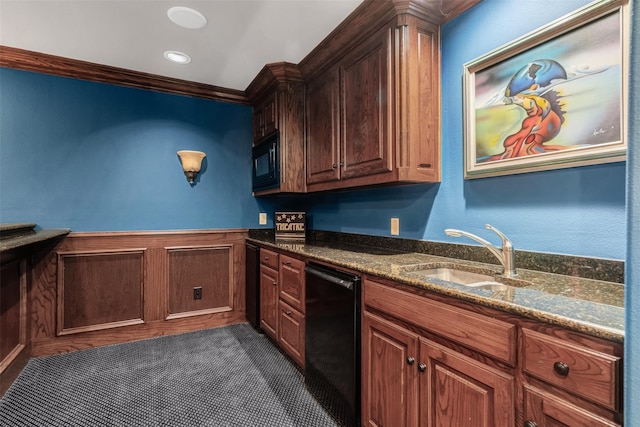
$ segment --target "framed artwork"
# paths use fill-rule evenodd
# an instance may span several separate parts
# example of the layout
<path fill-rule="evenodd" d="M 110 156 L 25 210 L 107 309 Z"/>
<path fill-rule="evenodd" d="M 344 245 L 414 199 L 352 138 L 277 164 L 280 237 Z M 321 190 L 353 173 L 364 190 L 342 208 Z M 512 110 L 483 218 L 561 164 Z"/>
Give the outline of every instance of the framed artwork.
<path fill-rule="evenodd" d="M 626 0 L 601 0 L 590 4 L 518 39 L 464 65 L 464 179 L 520 173 L 609 162 L 624 161 L 626 157 L 627 64 L 629 32 Z"/>

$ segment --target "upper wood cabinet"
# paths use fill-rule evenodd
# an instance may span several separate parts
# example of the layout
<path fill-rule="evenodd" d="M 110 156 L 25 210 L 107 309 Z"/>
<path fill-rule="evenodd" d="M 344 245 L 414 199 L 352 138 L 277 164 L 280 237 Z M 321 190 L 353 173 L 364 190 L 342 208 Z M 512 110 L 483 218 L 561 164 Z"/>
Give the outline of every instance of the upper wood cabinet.
<path fill-rule="evenodd" d="M 247 88 L 245 92 L 254 108 L 253 123 L 253 141 L 255 146 L 276 131 L 280 136 L 280 187 L 253 194 L 295 193 L 394 183 L 440 182 L 440 63 L 439 26 L 482 0 L 365 0 L 298 65 L 283 62 L 267 64 Z"/>
<path fill-rule="evenodd" d="M 246 94 L 254 108 L 253 115 L 253 144 L 258 146 L 265 138 L 279 131 L 279 149 L 280 187 L 256 192 L 255 195 L 261 195 L 277 193 L 298 193 L 306 191 L 305 176 L 305 154 L 304 128 L 305 86 L 298 68 L 295 64 L 280 62 L 266 65 L 246 89 Z"/>
<path fill-rule="evenodd" d="M 276 91 L 268 94 L 260 102 L 260 103 L 254 106 L 253 117 L 253 135 L 254 145 L 259 142 L 265 137 L 273 133 L 278 129 L 277 100 Z"/>
<path fill-rule="evenodd" d="M 353 51 L 337 66 L 308 84 L 307 97 L 307 184 L 310 190 L 315 190 L 376 183 L 393 180 L 393 152 L 391 128 L 391 104 L 387 100 L 391 83 L 391 30 L 386 28 Z M 353 183 L 359 177 L 361 184 Z"/>
<path fill-rule="evenodd" d="M 300 67 L 307 82 L 306 114 L 307 174 L 308 191 L 313 191 L 399 182 L 440 182 L 440 152 L 439 129 L 440 120 L 439 89 L 440 70 L 439 26 L 427 20 L 423 12 L 412 9 L 395 9 L 392 2 L 365 2 L 359 9 L 361 14 L 347 18 L 354 26 L 338 28 L 328 40 L 301 62 Z"/>
<path fill-rule="evenodd" d="M 368 42 L 349 54 L 339 67 L 340 73 L 341 138 L 342 146 L 341 179 L 348 179 L 392 172 L 392 139 L 391 128 L 393 103 L 388 99 L 391 93 L 392 33 L 390 28 L 386 28 L 370 38 Z"/>
<path fill-rule="evenodd" d="M 339 164 L 341 160 L 340 141 L 340 131 L 339 110 L 334 106 L 339 105 L 339 73 L 337 69 L 328 72 L 307 85 L 307 125 L 306 146 L 307 150 L 306 161 L 306 179 L 307 185 L 336 181 L 340 179 L 340 171 Z"/>

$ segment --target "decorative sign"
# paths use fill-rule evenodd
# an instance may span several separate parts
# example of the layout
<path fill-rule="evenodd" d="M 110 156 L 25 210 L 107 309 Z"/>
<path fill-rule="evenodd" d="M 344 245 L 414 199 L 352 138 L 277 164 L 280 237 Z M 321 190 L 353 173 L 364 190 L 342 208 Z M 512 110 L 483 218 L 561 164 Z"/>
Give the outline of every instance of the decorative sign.
<path fill-rule="evenodd" d="M 278 240 L 305 240 L 306 222 L 306 213 L 302 212 L 275 212 L 275 238 Z"/>

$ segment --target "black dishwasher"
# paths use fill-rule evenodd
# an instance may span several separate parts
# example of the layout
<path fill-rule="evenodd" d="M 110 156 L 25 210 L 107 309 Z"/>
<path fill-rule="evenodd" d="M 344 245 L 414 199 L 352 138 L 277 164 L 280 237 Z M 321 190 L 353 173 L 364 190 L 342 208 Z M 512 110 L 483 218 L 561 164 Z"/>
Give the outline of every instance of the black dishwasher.
<path fill-rule="evenodd" d="M 310 262 L 306 268 L 305 385 L 310 392 L 334 417 L 343 426 L 360 426 L 360 277 L 356 275 Z"/>

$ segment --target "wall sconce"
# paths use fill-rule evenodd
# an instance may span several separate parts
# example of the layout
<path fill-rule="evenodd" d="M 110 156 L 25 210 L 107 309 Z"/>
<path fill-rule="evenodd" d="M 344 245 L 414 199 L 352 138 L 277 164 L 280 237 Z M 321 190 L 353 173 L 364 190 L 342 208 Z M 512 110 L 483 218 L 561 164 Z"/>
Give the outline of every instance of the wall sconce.
<path fill-rule="evenodd" d="M 182 167 L 189 183 L 193 185 L 195 179 L 197 175 L 201 168 L 201 164 L 202 160 L 207 155 L 203 152 L 200 151 L 182 150 L 177 152 L 177 153 L 181 160 Z"/>

